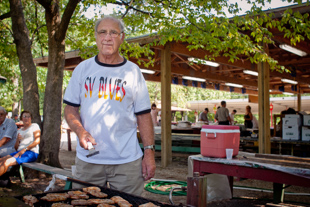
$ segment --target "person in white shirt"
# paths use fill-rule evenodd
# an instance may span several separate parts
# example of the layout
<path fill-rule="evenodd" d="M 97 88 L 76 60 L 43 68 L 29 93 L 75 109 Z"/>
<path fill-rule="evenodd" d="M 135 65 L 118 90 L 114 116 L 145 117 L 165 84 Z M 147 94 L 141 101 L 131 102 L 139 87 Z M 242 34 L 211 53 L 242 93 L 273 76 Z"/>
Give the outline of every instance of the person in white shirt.
<path fill-rule="evenodd" d="M 258 121 L 254 115 L 253 114 L 252 124 L 253 122 L 253 127 L 251 128 L 255 129 L 258 129 L 259 128 L 259 124 Z"/>
<path fill-rule="evenodd" d="M 237 112 L 235 109 L 230 113 L 231 125 L 235 125 L 236 123 L 236 121 L 234 121 L 234 116 Z"/>
<path fill-rule="evenodd" d="M 111 16 L 107 16 L 97 21 L 95 27 L 95 34 L 97 47 L 99 51 L 97 55 L 82 62 L 74 69 L 72 76 L 65 93 L 63 101 L 66 105 L 64 113 L 68 124 L 71 130 L 76 133 L 79 140 L 76 150 L 76 169 L 74 178 L 101 186 L 105 186 L 109 183 L 110 188 L 136 195 L 141 195 L 144 188 L 144 181 L 154 177 L 156 168 L 155 159 L 154 136 L 154 129 L 151 116 L 151 111 L 149 95 L 144 78 L 139 67 L 119 54 L 119 49 L 125 38 L 124 25 L 121 20 Z M 99 153 L 93 156 L 89 156 L 88 145 L 91 143 Z M 137 137 L 137 127 L 138 127 L 144 148 L 144 154 L 141 149 Z M 73 182 L 73 188 L 79 188 L 84 186 Z"/>
<path fill-rule="evenodd" d="M 0 176 L 4 174 L 8 169 L 11 166 L 28 162 L 34 162 L 37 158 L 39 154 L 39 146 L 41 133 L 39 125 L 31 122 L 32 118 L 31 112 L 27 111 L 23 111 L 21 114 L 21 119 L 23 122 L 24 126 L 20 129 L 18 131 L 17 140 L 16 138 L 15 146 L 14 146 L 17 151 L 0 159 Z"/>

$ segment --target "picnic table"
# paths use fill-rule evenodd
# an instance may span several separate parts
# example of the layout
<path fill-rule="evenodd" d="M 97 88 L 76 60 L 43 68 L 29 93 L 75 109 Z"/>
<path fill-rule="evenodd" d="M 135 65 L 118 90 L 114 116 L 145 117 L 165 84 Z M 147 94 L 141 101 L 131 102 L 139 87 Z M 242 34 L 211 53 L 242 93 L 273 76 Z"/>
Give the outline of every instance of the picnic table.
<path fill-rule="evenodd" d="M 233 194 L 233 177 L 252 179 L 267 181 L 273 183 L 273 191 L 274 203 L 278 203 L 283 202 L 285 185 L 293 185 L 306 187 L 310 187 L 310 158 L 303 158 L 283 155 L 265 154 L 258 154 L 239 152 L 239 155 L 231 160 L 227 160 L 226 158 L 218 158 L 204 157 L 201 155 L 197 155 L 189 156 L 189 168 L 193 173 L 198 172 L 201 176 L 212 173 L 227 175 L 229 182 L 231 191 Z M 192 192 L 192 194 L 199 194 L 199 192 Z"/>

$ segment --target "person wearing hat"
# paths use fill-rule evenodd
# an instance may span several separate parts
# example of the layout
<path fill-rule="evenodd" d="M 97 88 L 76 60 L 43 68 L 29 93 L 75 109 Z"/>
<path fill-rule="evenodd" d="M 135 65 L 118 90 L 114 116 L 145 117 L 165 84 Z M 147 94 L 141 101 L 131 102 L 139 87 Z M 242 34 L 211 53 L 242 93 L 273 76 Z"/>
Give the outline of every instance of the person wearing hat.
<path fill-rule="evenodd" d="M 13 117 L 14 122 L 16 123 L 20 122 L 19 118 L 17 114 L 16 113 Z"/>

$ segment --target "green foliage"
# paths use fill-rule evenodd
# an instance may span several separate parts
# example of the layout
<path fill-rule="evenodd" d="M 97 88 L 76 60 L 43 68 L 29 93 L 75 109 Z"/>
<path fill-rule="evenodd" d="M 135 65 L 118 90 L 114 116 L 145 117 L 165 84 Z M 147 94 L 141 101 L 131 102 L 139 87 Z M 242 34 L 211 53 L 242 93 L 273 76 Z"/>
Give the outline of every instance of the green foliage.
<path fill-rule="evenodd" d="M 211 59 L 217 56 L 228 57 L 231 62 L 238 60 L 241 56 L 253 63 L 268 62 L 271 68 L 279 71 L 290 70 L 280 65 L 263 51 L 262 43 L 272 44 L 272 34 L 268 29 L 277 29 L 285 34 L 290 40 L 293 45 L 305 39 L 310 39 L 310 32 L 309 15 L 302 15 L 291 10 L 285 11 L 280 19 L 273 18 L 275 14 L 262 12 L 262 6 L 272 0 L 246 0 L 252 7 L 242 16 L 236 15 L 242 10 L 238 2 L 233 4 L 225 0 L 193 0 L 189 1 L 179 0 L 165 1 L 139 0 L 135 1 L 125 0 L 121 2 L 113 0 L 98 1 L 90 0 L 83 0 L 78 6 L 71 19 L 66 36 L 66 51 L 79 50 L 81 56 L 84 60 L 98 53 L 95 44 L 94 23 L 103 13 L 96 13 L 93 19 L 86 18 L 84 12 L 91 8 L 100 8 L 117 6 L 113 14 L 121 16 L 126 26 L 126 38 L 148 34 L 155 35 L 161 38 L 148 45 L 143 46 L 126 42 L 122 45 L 121 52 L 125 57 L 147 57 L 144 61 L 140 61 L 141 66 L 148 66 L 154 64 L 154 54 L 150 49 L 150 45 L 163 45 L 168 41 L 181 41 L 189 43 L 189 50 L 203 49 L 210 51 L 213 55 L 204 58 Z M 9 18 L 0 21 L 0 64 L 1 68 L 0 75 L 8 77 L 8 83 L 0 88 L 2 94 L 6 94 L 11 97 L 6 101 L 8 106 L 13 101 L 19 101 L 22 97 L 21 90 L 13 90 L 12 80 L 18 78 L 18 89 L 22 88 L 19 72 L 17 68 L 18 62 L 12 35 L 11 22 Z M 22 0 L 26 22 L 29 32 L 29 38 L 32 42 L 32 49 L 33 57 L 39 57 L 48 56 L 48 44 L 47 29 L 44 16 L 44 10 L 38 2 Z M 223 92 L 216 93 L 212 90 L 207 90 L 189 87 L 172 86 L 172 101 L 177 102 L 179 106 L 184 107 L 187 100 L 217 99 L 232 96 Z M 46 75 L 46 69 L 38 69 L 38 80 L 41 100 L 44 95 Z M 160 93 L 154 92 L 159 86 L 155 84 L 148 89 L 153 90 L 151 97 L 152 101 L 160 100 Z M 0 6 L 1 15 L 9 11 L 9 1 L 3 1 Z M 62 14 L 68 1 L 59 1 Z M 287 0 L 287 2 L 301 3 L 301 0 Z"/>
<path fill-rule="evenodd" d="M 1 73 L 1 75 L 7 78 L 7 80 L 5 84 L 0 84 L 0 106 L 6 107 L 7 111 L 12 111 L 12 104 L 15 102 L 19 102 L 22 98 L 23 91 L 22 90 L 22 82 L 21 80 L 19 68 L 15 66 L 8 64 L 1 64 L 4 61 L 0 60 Z"/>

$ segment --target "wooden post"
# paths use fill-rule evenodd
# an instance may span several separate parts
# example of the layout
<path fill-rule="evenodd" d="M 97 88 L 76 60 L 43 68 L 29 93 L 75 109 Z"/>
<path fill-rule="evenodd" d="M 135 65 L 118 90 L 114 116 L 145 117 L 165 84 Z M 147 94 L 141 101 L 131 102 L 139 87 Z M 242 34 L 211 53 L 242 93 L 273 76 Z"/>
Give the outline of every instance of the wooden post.
<path fill-rule="evenodd" d="M 258 103 L 259 109 L 259 153 L 264 153 L 269 154 L 271 153 L 270 132 L 270 104 L 269 89 L 270 75 L 270 71 L 268 63 L 262 62 L 257 64 L 258 74 L 258 93 L 259 105 Z M 268 48 L 266 44 L 263 44 L 265 52 L 268 53 Z"/>
<path fill-rule="evenodd" d="M 163 167 L 167 167 L 172 161 L 172 149 L 171 126 L 171 55 L 170 42 L 167 42 L 165 46 L 164 50 L 161 51 L 161 166 Z"/>
<path fill-rule="evenodd" d="M 284 194 L 285 184 L 273 183 L 273 197 L 274 203 L 282 203 L 284 199 Z"/>
<path fill-rule="evenodd" d="M 194 172 L 194 173 L 193 177 L 187 177 L 187 206 L 200 207 L 206 207 L 207 205 L 207 177 L 205 176 L 199 176 L 199 172 Z"/>
<path fill-rule="evenodd" d="M 301 95 L 302 94 L 298 93 L 297 98 L 297 111 L 301 111 Z"/>

